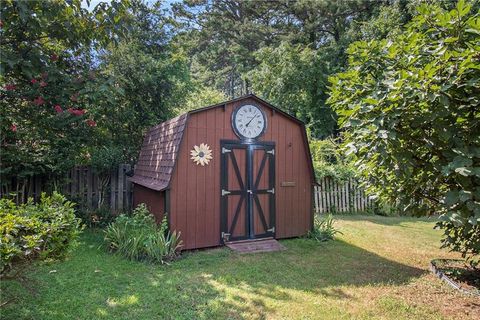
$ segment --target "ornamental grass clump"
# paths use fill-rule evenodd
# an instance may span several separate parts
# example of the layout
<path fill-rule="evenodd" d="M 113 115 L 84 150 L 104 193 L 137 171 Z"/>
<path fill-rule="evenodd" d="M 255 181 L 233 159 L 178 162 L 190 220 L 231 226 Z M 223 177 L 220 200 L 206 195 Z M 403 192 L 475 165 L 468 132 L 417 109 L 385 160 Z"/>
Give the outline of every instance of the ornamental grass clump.
<path fill-rule="evenodd" d="M 175 231 L 171 232 L 168 229 L 168 224 L 166 218 L 163 219 L 161 224 L 157 225 L 154 218 L 143 203 L 135 209 L 131 215 L 122 214 L 106 228 L 104 238 L 110 252 L 116 252 L 128 259 L 146 261 L 158 263 L 164 263 L 172 260 L 176 258 L 182 245 L 182 241 L 180 238 L 180 233 Z"/>
<path fill-rule="evenodd" d="M 314 220 L 314 226 L 312 230 L 308 233 L 307 237 L 321 242 L 326 241 L 333 240 L 336 234 L 343 234 L 337 229 L 336 229 L 334 225 L 335 221 L 332 215 L 329 214 L 322 217 L 319 215 L 315 215 Z"/>

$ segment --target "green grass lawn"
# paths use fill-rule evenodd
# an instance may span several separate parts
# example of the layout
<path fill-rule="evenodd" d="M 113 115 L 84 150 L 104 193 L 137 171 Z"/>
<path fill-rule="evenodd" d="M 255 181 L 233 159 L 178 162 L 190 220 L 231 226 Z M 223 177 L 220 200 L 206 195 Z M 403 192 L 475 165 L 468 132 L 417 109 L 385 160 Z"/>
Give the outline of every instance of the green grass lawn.
<path fill-rule="evenodd" d="M 429 261 L 434 258 L 455 256 L 439 248 L 440 231 L 432 230 L 434 222 L 409 218 L 391 218 L 372 216 L 339 216 L 337 225 L 343 233 L 334 242 L 320 243 L 305 239 L 294 239 L 281 241 L 289 249 L 282 252 L 241 255 L 222 248 L 185 253 L 182 259 L 168 266 L 155 265 L 129 261 L 107 253 L 101 248 L 102 236 L 101 232 L 85 231 L 80 245 L 67 261 L 39 265 L 29 271 L 27 286 L 13 281 L 2 281 L 2 302 L 16 297 L 14 301 L 0 309 L 2 319 L 264 319 L 447 319 L 474 319 L 480 309 L 480 302 L 474 298 L 465 297 L 443 284 L 428 272 Z"/>

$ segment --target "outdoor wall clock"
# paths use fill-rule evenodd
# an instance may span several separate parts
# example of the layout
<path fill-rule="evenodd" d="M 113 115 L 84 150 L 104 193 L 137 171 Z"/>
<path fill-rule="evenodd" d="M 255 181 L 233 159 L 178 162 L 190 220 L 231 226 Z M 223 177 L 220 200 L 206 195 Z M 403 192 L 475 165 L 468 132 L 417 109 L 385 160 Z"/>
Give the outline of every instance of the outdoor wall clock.
<path fill-rule="evenodd" d="M 232 114 L 232 126 L 237 136 L 242 139 L 249 140 L 255 140 L 265 132 L 267 125 L 267 120 L 265 114 L 259 107 L 254 105 L 246 104 L 238 107 Z"/>
<path fill-rule="evenodd" d="M 191 151 L 190 154 L 191 155 L 191 159 L 198 165 L 200 164 L 201 166 L 208 165 L 210 161 L 213 157 L 212 156 L 212 152 L 210 148 L 207 144 L 201 142 L 200 146 L 195 145 Z"/>

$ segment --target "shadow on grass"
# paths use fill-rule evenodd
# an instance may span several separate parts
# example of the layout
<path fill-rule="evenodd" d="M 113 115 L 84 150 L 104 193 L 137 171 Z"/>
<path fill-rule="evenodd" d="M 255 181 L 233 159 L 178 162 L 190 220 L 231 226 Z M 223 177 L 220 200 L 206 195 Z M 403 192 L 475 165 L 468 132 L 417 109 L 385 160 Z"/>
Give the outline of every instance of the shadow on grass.
<path fill-rule="evenodd" d="M 50 266 L 40 266 L 32 276 L 41 283 L 35 296 L 24 293 L 18 302 L 5 308 L 2 313 L 2 319 L 66 319 L 74 316 L 79 319 L 104 318 L 154 318 L 171 319 L 252 318 L 261 319 L 276 311 L 272 303 L 299 303 L 299 296 L 309 293 L 339 300 L 353 298 L 342 289 L 346 286 L 359 287 L 384 284 L 402 285 L 423 274 L 423 270 L 415 268 L 392 261 L 342 241 L 337 241 L 321 244 L 305 239 L 297 239 L 282 241 L 289 249 L 282 252 L 242 255 L 223 249 L 216 249 L 187 254 L 184 258 L 168 266 L 161 266 L 129 261 L 102 251 L 99 247 L 98 236 L 87 235 L 85 241 L 70 260 Z M 14 288 L 9 283 L 2 285 L 6 290 Z M 55 267 L 56 273 L 49 273 Z"/>
<path fill-rule="evenodd" d="M 395 216 L 390 216 L 368 215 L 337 215 L 333 217 L 338 220 L 347 221 L 366 221 L 377 224 L 388 226 L 401 226 L 403 227 L 405 223 L 414 222 L 418 222 L 433 223 L 437 222 L 437 218 L 433 216 L 431 217 L 417 217 Z"/>

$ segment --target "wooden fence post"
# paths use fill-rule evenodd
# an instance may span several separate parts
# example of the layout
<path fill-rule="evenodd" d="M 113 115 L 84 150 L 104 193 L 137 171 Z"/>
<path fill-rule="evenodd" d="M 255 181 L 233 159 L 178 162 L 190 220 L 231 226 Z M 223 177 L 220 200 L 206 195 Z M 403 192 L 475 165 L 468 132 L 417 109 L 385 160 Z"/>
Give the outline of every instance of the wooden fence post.
<path fill-rule="evenodd" d="M 113 170 L 111 171 L 110 186 L 110 209 L 112 212 L 116 212 L 116 188 L 117 187 L 116 174 L 118 170 L 117 168 L 117 170 Z"/>

